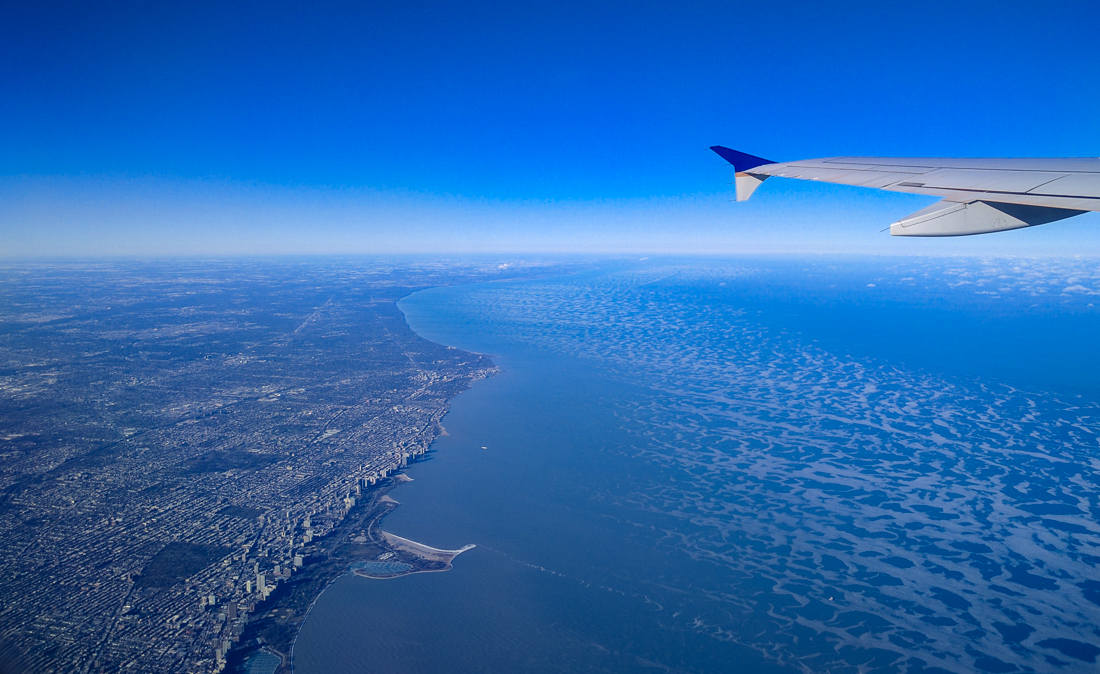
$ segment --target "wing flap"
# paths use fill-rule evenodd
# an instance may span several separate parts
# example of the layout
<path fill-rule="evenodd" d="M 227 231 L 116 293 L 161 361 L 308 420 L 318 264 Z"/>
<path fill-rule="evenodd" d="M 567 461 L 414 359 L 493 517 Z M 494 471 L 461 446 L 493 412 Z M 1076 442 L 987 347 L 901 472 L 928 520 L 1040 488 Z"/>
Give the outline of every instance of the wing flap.
<path fill-rule="evenodd" d="M 1053 196 L 1074 196 L 1100 199 L 1100 179 L 1097 174 L 1089 173 L 1080 173 L 1067 175 L 1032 189 L 1029 193 Z"/>
<path fill-rule="evenodd" d="M 1007 171 L 956 169 L 939 169 L 922 175 L 919 181 L 925 188 L 1014 193 L 1025 193 L 1067 176 L 1067 174 L 1035 171 Z"/>
<path fill-rule="evenodd" d="M 864 171 L 847 171 L 834 177 L 830 182 L 841 184 L 879 189 L 883 189 L 902 182 L 916 179 L 920 174 L 889 172 L 874 170 Z"/>

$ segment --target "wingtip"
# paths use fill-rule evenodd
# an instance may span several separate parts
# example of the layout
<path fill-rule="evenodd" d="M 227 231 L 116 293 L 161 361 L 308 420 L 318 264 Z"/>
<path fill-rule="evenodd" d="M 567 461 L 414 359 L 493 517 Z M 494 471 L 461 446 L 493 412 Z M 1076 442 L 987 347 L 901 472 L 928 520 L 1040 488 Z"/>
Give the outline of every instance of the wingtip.
<path fill-rule="evenodd" d="M 775 163 L 773 161 L 718 145 L 709 148 L 735 167 L 736 172 L 748 171 L 759 166 Z"/>

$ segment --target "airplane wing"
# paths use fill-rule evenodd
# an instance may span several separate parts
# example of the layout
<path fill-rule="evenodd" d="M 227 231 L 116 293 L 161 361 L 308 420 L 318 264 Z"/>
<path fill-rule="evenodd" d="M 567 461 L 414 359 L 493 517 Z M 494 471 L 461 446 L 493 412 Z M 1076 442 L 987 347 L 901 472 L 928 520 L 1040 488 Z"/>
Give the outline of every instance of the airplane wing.
<path fill-rule="evenodd" d="M 786 162 L 774 162 L 720 146 L 712 146 L 712 150 L 735 167 L 737 201 L 747 200 L 759 185 L 769 177 L 792 178 L 943 197 L 941 201 L 908 216 L 889 226 L 893 236 L 960 236 L 1001 231 L 1049 223 L 1090 211 L 1100 211 L 1100 158 L 897 158 L 837 157 Z"/>

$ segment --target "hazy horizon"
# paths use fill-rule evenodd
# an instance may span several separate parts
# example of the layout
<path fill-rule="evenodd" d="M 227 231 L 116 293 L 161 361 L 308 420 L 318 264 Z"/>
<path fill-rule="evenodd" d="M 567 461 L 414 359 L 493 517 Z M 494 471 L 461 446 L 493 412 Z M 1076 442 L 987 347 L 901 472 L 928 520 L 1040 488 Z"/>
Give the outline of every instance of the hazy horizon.
<path fill-rule="evenodd" d="M 1002 3 L 995 9 L 934 1 L 915 8 L 875 4 L 751 6 L 702 3 L 682 7 L 569 4 L 541 7 L 448 4 L 290 5 L 175 6 L 7 5 L 0 13 L 0 257 L 384 253 L 668 253 L 841 252 L 907 254 L 1073 254 L 1100 247 L 1095 213 L 1029 230 L 958 241 L 898 241 L 879 231 L 934 199 L 794 181 L 770 179 L 748 203 L 732 203 L 732 168 L 706 148 L 719 143 L 776 160 L 831 156 L 1100 156 L 1100 131 L 1092 112 L 1100 101 L 1100 64 L 1091 54 L 1094 5 L 1074 2 Z"/>
<path fill-rule="evenodd" d="M 751 202 L 729 203 L 730 194 L 710 192 L 651 198 L 509 200 L 358 187 L 286 186 L 235 181 L 168 178 L 52 177 L 0 177 L 0 221 L 5 232 L 0 259 L 133 256 L 141 257 L 275 255 L 470 254 L 701 255 L 844 253 L 886 255 L 1081 255 L 1084 248 L 1100 252 L 1100 218 L 1093 213 L 1038 228 L 956 239 L 899 239 L 879 230 L 933 200 L 925 197 L 783 180 L 768 181 Z"/>

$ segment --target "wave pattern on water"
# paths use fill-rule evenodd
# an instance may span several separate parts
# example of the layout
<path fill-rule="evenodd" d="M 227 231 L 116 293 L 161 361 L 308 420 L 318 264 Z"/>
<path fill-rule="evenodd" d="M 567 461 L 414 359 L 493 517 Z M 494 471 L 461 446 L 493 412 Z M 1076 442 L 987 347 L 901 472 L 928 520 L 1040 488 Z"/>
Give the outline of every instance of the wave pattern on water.
<path fill-rule="evenodd" d="M 665 543 L 700 560 L 731 569 L 739 580 L 729 587 L 691 588 L 728 608 L 726 615 L 682 615 L 691 628 L 741 643 L 807 671 L 1059 671 L 1093 661 L 1100 652 L 1100 584 L 1095 573 L 1100 557 L 1100 406 L 981 381 L 955 379 L 840 355 L 776 328 L 718 286 L 718 281 L 758 272 L 730 266 L 701 273 L 675 269 L 478 290 L 463 300 L 535 344 L 595 362 L 626 381 L 645 384 L 645 394 L 618 403 L 620 424 L 634 436 L 633 458 L 665 467 L 672 480 L 656 481 L 628 495 L 608 494 L 626 505 L 682 521 L 665 532 Z M 1005 269 L 983 263 L 975 268 L 948 264 L 940 270 L 936 292 L 955 292 L 963 280 L 979 298 L 1059 293 L 1082 306 L 1089 293 L 1084 269 L 1067 281 L 1031 267 L 1005 280 Z M 921 271 L 895 269 L 895 277 L 908 282 Z"/>

